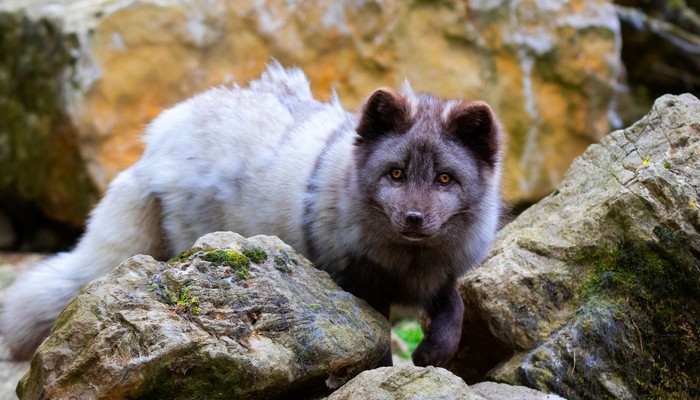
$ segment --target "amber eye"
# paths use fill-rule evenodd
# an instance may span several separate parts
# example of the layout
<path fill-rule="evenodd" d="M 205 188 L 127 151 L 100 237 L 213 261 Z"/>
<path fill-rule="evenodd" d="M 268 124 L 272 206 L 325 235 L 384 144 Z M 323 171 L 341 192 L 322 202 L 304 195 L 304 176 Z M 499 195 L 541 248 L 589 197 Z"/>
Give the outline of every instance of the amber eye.
<path fill-rule="evenodd" d="M 443 185 L 446 185 L 452 182 L 452 178 L 449 174 L 445 173 L 442 173 L 438 175 L 438 182 Z"/>
<path fill-rule="evenodd" d="M 403 171 L 400 169 L 396 168 L 391 171 L 391 175 L 392 179 L 397 180 L 399 180 L 403 178 Z"/>

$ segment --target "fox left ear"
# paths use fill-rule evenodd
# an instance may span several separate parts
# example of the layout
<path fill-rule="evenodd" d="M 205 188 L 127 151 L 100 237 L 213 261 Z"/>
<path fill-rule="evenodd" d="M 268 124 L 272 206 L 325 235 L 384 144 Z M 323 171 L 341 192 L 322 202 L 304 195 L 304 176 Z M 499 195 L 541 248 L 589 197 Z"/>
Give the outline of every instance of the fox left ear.
<path fill-rule="evenodd" d="M 482 160 L 493 166 L 498 163 L 503 136 L 498 122 L 489 105 L 482 101 L 465 101 L 460 104 L 451 110 L 447 118 L 447 130 L 461 142 L 471 149 L 478 159 Z"/>
<path fill-rule="evenodd" d="M 393 133 L 402 132 L 408 129 L 408 105 L 406 99 L 395 90 L 388 88 L 379 88 L 373 92 L 363 106 L 360 122 L 356 130 L 359 135 L 364 139 L 375 139 L 387 133 Z"/>

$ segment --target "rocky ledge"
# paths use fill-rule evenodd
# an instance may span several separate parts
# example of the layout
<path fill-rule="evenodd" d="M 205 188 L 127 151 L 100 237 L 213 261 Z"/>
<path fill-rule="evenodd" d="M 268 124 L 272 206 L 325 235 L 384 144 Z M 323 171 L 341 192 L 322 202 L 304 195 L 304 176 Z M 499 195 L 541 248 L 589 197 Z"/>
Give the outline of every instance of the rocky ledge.
<path fill-rule="evenodd" d="M 462 352 L 449 368 L 468 381 L 487 378 L 532 387 L 547 392 L 556 392 L 572 400 L 590 398 L 699 398 L 700 394 L 700 279 L 700 101 L 692 95 L 659 97 L 650 113 L 631 127 L 611 133 L 573 162 L 560 189 L 529 209 L 501 231 L 484 263 L 460 280 L 466 311 Z"/>

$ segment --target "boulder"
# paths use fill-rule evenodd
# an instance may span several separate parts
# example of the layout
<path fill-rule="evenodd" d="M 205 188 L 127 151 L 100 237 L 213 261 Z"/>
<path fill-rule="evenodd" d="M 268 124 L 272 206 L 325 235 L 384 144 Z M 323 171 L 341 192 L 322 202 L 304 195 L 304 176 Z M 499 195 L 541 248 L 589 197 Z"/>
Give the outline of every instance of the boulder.
<path fill-rule="evenodd" d="M 9 218 L 1 209 L 0 212 L 0 250 L 12 248 L 17 239 L 13 227 Z"/>
<path fill-rule="evenodd" d="M 81 153 L 84 142 L 65 101 L 65 96 L 73 85 L 77 85 L 75 66 L 79 46 L 74 34 L 63 29 L 53 21 L 42 18 L 32 19 L 21 13 L 0 12 L 0 119 L 0 211 L 22 208 L 16 204 L 27 203 L 55 220 L 79 227 L 97 198 L 98 191 L 94 180 L 88 173 L 88 165 Z M 10 5 L 3 2 L 0 10 Z"/>
<path fill-rule="evenodd" d="M 396 366 L 375 369 L 363 372 L 325 399 L 328 400 L 363 400 L 367 399 L 380 400 L 407 399 L 453 400 L 486 400 L 473 393 L 463 380 L 446 370 L 441 368 L 428 367 L 424 368 L 412 366 Z"/>
<path fill-rule="evenodd" d="M 364 302 L 341 290 L 326 273 L 316 269 L 306 260 L 277 238 L 261 236 L 245 239 L 234 233 L 214 233 L 198 239 L 193 248 L 167 263 L 142 255 L 127 260 L 106 276 L 88 284 L 63 311 L 49 336 L 34 356 L 30 370 L 17 387 L 22 399 L 61 398 L 121 399 L 125 398 L 172 399 L 211 398 L 268 399 L 306 397 L 326 393 L 366 369 L 373 367 L 389 347 L 389 326 L 387 321 Z"/>
<path fill-rule="evenodd" d="M 17 201 L 28 201 L 53 218 L 78 227 L 106 183 L 141 156 L 143 127 L 164 109 L 211 86 L 244 82 L 257 77 L 272 57 L 285 65 L 302 67 L 309 76 L 315 96 L 328 100 L 334 87 L 346 107 L 357 110 L 363 98 L 380 86 L 399 87 L 407 77 L 415 89 L 435 92 L 440 95 L 484 99 L 494 106 L 510 135 L 505 191 L 516 202 L 534 202 L 557 186 L 573 158 L 619 123 L 624 98 L 618 78 L 621 72 L 619 22 L 610 0 L 580 1 L 513 0 L 378 2 L 339 1 L 233 2 L 222 0 L 199 2 L 176 0 L 49 2 L 8 0 L 0 2 L 0 27 L 3 57 L 0 61 L 0 95 L 0 135 L 0 150 L 0 183 L 0 194 L 11 193 Z"/>
<path fill-rule="evenodd" d="M 485 262 L 458 282 L 466 305 L 465 322 L 460 354 L 448 367 L 469 382 L 487 377 L 503 383 L 528 386 L 546 392 L 555 392 L 571 400 L 590 398 L 700 398 L 700 267 L 700 100 L 688 95 L 659 97 L 650 113 L 629 128 L 613 132 L 576 159 L 558 190 L 526 211 L 500 232 Z"/>
<path fill-rule="evenodd" d="M 689 92 L 697 96 L 700 91 L 700 11 L 700 0 L 669 1 L 665 0 L 614 0 L 621 23 L 621 33 L 624 44 L 622 51 L 622 59 L 626 67 L 629 84 L 634 97 L 637 110 L 641 110 L 640 116 L 647 111 L 654 99 L 665 94 L 679 94 Z"/>
<path fill-rule="evenodd" d="M 488 381 L 469 386 L 473 392 L 487 400 L 502 400 L 506 399 L 511 400 L 566 400 L 559 396 L 554 394 L 548 394 L 529 388 L 522 386 L 515 386 L 501 383 L 489 382 Z"/>

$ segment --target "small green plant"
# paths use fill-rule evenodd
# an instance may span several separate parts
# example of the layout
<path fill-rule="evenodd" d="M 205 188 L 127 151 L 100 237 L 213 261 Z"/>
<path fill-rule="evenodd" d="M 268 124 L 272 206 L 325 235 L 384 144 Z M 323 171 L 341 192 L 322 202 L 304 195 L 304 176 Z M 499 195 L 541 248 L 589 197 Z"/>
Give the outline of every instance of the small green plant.
<path fill-rule="evenodd" d="M 408 352 L 402 352 L 399 356 L 405 359 L 410 359 L 412 354 L 423 339 L 424 335 L 419 322 L 415 320 L 407 319 L 401 321 L 392 328 L 393 332 L 407 344 L 408 348 Z"/>
<path fill-rule="evenodd" d="M 290 255 L 286 252 L 282 251 L 279 255 L 275 257 L 274 261 L 276 265 L 276 269 L 282 272 L 287 274 L 291 274 L 292 272 L 290 265 L 298 266 L 299 265 L 298 261 L 294 258 L 290 257 Z"/>
<path fill-rule="evenodd" d="M 201 308 L 199 307 L 198 298 L 190 294 L 190 287 L 186 287 L 177 293 L 170 290 L 155 283 L 153 283 L 152 288 L 161 298 L 165 299 L 168 304 L 175 306 L 175 311 L 179 314 L 201 314 Z"/>
<path fill-rule="evenodd" d="M 203 249 L 199 247 L 195 247 L 188 250 L 182 252 L 175 257 L 167 261 L 168 264 L 172 265 L 176 263 L 177 262 L 181 262 L 185 261 L 191 257 L 193 255 L 198 252 L 203 251 Z"/>
<path fill-rule="evenodd" d="M 253 263 L 259 264 L 267 260 L 268 256 L 266 252 L 263 249 L 259 248 L 254 248 L 252 249 L 247 249 L 242 251 L 243 255 L 244 255 L 250 259 Z"/>

